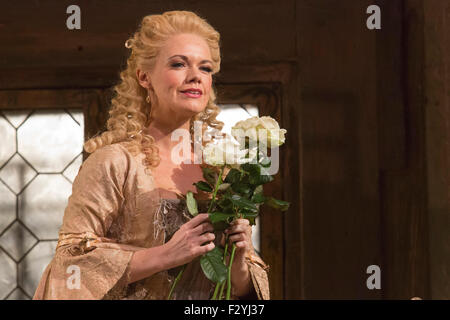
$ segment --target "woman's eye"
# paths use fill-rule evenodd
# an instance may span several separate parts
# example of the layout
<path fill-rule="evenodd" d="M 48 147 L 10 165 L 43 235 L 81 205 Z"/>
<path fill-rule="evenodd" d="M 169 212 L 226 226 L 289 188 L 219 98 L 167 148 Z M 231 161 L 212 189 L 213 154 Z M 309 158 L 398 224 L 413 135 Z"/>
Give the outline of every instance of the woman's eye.
<path fill-rule="evenodd" d="M 178 62 L 180 63 L 174 63 L 170 66 L 177 68 L 180 67 L 184 67 L 184 63 Z M 209 73 L 213 71 L 212 70 L 210 67 L 202 67 L 201 69 Z"/>
<path fill-rule="evenodd" d="M 208 72 L 212 72 L 212 69 L 208 67 L 205 67 L 202 69 Z"/>

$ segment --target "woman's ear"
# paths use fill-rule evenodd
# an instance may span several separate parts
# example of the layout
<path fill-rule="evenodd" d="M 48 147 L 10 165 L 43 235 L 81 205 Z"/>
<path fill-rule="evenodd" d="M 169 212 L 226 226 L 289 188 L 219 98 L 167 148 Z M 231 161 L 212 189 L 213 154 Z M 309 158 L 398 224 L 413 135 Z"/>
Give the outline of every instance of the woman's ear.
<path fill-rule="evenodd" d="M 140 85 L 145 88 L 148 89 L 152 89 L 150 78 L 148 74 L 148 73 L 145 72 L 139 69 L 137 69 L 136 72 L 137 79 Z"/>

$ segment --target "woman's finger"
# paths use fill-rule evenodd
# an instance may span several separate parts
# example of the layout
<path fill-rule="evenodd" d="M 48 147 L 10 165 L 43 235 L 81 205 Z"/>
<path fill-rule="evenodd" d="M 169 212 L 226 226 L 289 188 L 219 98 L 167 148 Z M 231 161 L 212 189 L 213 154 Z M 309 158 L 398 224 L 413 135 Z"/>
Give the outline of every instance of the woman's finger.
<path fill-rule="evenodd" d="M 203 223 L 197 226 L 193 229 L 194 234 L 200 235 L 201 234 L 208 232 L 213 232 L 214 230 L 213 225 L 209 222 L 203 222 Z"/>
<path fill-rule="evenodd" d="M 184 224 L 185 227 L 189 229 L 193 229 L 199 225 L 205 222 L 210 222 L 208 213 L 200 213 L 195 217 L 190 220 Z"/>
<path fill-rule="evenodd" d="M 242 233 L 237 233 L 239 234 L 235 234 L 229 237 L 230 244 L 231 243 L 239 241 L 247 241 L 248 239 L 246 234 Z"/>
<path fill-rule="evenodd" d="M 250 233 L 251 231 L 251 226 L 247 225 L 238 224 L 236 225 L 231 226 L 225 230 L 226 235 L 227 234 L 242 233 Z"/>
<path fill-rule="evenodd" d="M 223 248 L 225 245 L 226 236 L 223 232 L 222 234 L 220 244 Z"/>
<path fill-rule="evenodd" d="M 234 220 L 230 223 L 232 226 L 235 225 L 249 225 L 249 220 L 241 218 Z"/>
<path fill-rule="evenodd" d="M 214 233 L 206 233 L 199 237 L 199 240 L 198 240 L 200 244 L 208 243 L 209 242 L 215 240 L 215 236 Z"/>
<path fill-rule="evenodd" d="M 248 249 L 248 243 L 244 241 L 238 241 L 240 242 L 236 242 L 235 244 L 238 249 Z"/>

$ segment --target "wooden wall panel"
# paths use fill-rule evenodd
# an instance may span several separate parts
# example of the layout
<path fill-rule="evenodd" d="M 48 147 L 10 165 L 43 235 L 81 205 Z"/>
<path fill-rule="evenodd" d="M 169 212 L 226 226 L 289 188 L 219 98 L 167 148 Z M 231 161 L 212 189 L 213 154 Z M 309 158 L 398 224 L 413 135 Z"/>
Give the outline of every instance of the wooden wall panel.
<path fill-rule="evenodd" d="M 448 35 L 450 28 L 450 2 L 446 1 L 432 0 L 423 2 L 424 14 L 424 54 L 425 62 L 424 66 L 425 78 L 424 90 L 425 96 L 425 118 L 427 173 L 427 203 L 429 234 L 429 252 L 430 298 L 437 299 L 450 299 L 450 39 Z"/>
<path fill-rule="evenodd" d="M 303 297 L 307 299 L 360 298 L 381 298 L 380 290 L 370 290 L 366 287 L 367 267 L 374 264 L 381 265 L 378 178 L 378 162 L 376 108 L 375 34 L 365 28 L 365 11 L 369 1 L 349 2 L 329 1 L 297 1 L 297 21 L 299 74 L 301 87 L 302 164 L 303 208 L 302 225 L 304 254 Z"/>
<path fill-rule="evenodd" d="M 118 73 L 118 67 L 124 65 L 127 51 L 123 44 L 135 30 L 142 17 L 149 14 L 160 13 L 170 10 L 191 10 L 206 18 L 221 34 L 223 60 L 243 64 L 272 61 L 289 60 L 295 59 L 295 21 L 294 0 L 286 0 L 276 4 L 270 0 L 228 1 L 223 0 L 213 1 L 165 1 L 161 0 L 151 1 L 136 0 L 122 1 L 118 0 L 98 1 L 82 0 L 77 2 L 81 9 L 81 30 L 67 30 L 65 23 L 67 17 L 66 8 L 74 2 L 66 0 L 53 1 L 25 2 L 19 3 L 3 2 L 0 12 L 0 43 L 2 43 L 2 59 L 0 59 L 0 69 L 5 69 L 5 73 L 0 73 L 0 88 L 31 88 L 75 86 L 109 86 Z M 27 74 L 31 73 L 32 77 L 15 78 L 13 67 Z M 70 77 L 75 73 L 77 78 Z"/>
<path fill-rule="evenodd" d="M 379 1 L 378 3 L 383 9 L 383 28 L 377 35 L 377 48 L 378 110 L 380 165 L 380 192 L 382 237 L 383 273 L 382 282 L 384 299 L 408 299 L 416 296 L 423 297 L 427 296 L 427 264 L 427 241 L 425 219 L 425 185 L 423 166 L 423 129 L 420 122 L 421 113 L 420 92 L 415 92 L 416 96 L 409 96 L 408 92 L 412 77 L 411 69 L 419 65 L 417 61 L 421 61 L 422 47 L 409 48 L 411 39 L 421 37 L 420 27 L 417 16 L 408 16 L 402 1 Z M 421 74 L 413 71 L 415 80 L 421 80 Z M 406 15 L 404 21 L 397 17 Z"/>

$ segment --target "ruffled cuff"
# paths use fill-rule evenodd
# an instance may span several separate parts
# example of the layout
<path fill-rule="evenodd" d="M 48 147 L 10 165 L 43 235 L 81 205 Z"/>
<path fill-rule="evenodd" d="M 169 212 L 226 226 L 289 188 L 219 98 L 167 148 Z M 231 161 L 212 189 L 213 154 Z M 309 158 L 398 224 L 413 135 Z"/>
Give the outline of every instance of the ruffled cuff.
<path fill-rule="evenodd" d="M 117 282 L 105 295 L 102 299 L 103 300 L 118 300 L 122 299 L 128 295 L 128 289 L 131 277 L 131 258 L 122 276 Z"/>
<path fill-rule="evenodd" d="M 269 266 L 264 263 L 259 256 L 255 255 L 249 255 L 245 258 L 248 266 L 249 271 L 252 285 L 253 285 L 253 289 L 248 295 L 239 297 L 235 292 L 233 287 L 232 289 L 231 300 L 270 300 L 270 292 L 269 287 L 268 274 Z"/>
<path fill-rule="evenodd" d="M 269 266 L 264 263 L 259 257 L 249 257 L 251 258 L 246 257 L 246 261 L 248 266 L 251 277 L 252 283 L 257 295 L 258 300 L 270 300 L 270 292 L 269 287 L 268 274 Z"/>
<path fill-rule="evenodd" d="M 73 234 L 60 234 L 60 236 L 55 255 L 42 277 L 35 294 L 35 299 L 67 300 L 102 299 L 120 299 L 126 295 L 130 276 L 130 264 L 134 253 L 143 248 L 113 242 L 109 239 L 98 237 L 91 232 Z M 70 267 L 78 267 L 78 274 L 72 276 L 76 285 L 72 286 L 66 285 L 72 275 L 67 273 Z"/>

